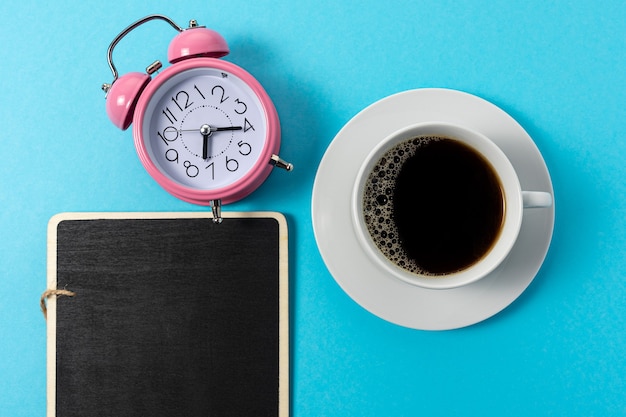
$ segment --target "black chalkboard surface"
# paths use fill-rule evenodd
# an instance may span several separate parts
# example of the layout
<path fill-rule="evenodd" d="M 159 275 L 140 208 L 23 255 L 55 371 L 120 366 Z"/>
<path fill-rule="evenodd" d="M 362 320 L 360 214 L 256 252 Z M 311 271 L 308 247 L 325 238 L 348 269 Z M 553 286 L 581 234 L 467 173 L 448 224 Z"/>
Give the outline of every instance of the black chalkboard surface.
<path fill-rule="evenodd" d="M 208 213 L 66 213 L 51 218 L 48 233 L 48 288 L 72 290 L 74 297 L 50 297 L 48 301 L 48 417 L 131 416 L 289 416 L 289 334 L 287 246 L 287 228 L 285 218 L 279 213 L 225 213 L 222 224 L 214 224 Z"/>

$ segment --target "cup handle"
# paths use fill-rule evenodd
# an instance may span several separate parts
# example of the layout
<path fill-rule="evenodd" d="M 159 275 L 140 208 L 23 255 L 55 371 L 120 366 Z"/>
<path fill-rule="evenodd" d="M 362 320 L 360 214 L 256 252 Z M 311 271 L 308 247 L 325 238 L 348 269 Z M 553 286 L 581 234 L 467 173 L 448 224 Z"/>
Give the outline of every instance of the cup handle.
<path fill-rule="evenodd" d="M 553 199 L 551 194 L 546 192 L 534 191 L 522 191 L 523 204 L 524 208 L 535 208 L 550 207 L 553 203 Z"/>

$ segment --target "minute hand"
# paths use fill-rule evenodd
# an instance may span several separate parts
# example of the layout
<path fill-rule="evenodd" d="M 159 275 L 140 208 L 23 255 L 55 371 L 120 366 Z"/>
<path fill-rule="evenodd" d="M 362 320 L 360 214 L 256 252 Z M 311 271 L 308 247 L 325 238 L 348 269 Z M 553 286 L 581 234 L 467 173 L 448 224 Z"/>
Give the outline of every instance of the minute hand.
<path fill-rule="evenodd" d="M 231 131 L 242 130 L 243 128 L 244 127 L 240 126 L 218 127 L 209 126 L 208 131 L 212 132 L 219 131 Z M 179 132 L 198 132 L 202 133 L 201 129 L 180 129 Z"/>
<path fill-rule="evenodd" d="M 229 127 L 212 127 L 210 128 L 212 132 L 215 131 L 229 131 L 242 130 L 242 127 L 240 126 L 231 126 Z"/>

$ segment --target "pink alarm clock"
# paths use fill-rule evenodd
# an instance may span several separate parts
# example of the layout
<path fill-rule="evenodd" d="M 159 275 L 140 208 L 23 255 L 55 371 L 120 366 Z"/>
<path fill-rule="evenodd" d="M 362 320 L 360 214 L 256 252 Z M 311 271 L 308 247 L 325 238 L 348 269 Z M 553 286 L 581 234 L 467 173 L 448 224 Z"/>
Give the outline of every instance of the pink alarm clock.
<path fill-rule="evenodd" d="M 261 185 L 275 165 L 290 171 L 294 167 L 277 156 L 280 145 L 280 122 L 273 103 L 259 82 L 241 67 L 219 59 L 230 52 L 223 37 L 214 31 L 198 25 L 193 19 L 187 29 L 182 29 L 166 16 L 150 15 L 130 25 L 115 38 L 108 49 L 108 62 L 114 77 L 112 83 L 101 86 L 106 93 L 106 111 L 113 124 L 125 131 L 132 122 L 135 147 L 145 169 L 164 189 L 176 197 L 191 203 L 212 206 L 214 222 L 221 222 L 221 206 L 244 198 Z M 169 67 L 151 78 L 162 66 L 158 60 L 148 67 L 146 73 L 132 72 L 119 77 L 112 60 L 113 49 L 122 38 L 141 24 L 154 19 L 164 20 L 179 32 L 169 45 L 168 53 Z"/>

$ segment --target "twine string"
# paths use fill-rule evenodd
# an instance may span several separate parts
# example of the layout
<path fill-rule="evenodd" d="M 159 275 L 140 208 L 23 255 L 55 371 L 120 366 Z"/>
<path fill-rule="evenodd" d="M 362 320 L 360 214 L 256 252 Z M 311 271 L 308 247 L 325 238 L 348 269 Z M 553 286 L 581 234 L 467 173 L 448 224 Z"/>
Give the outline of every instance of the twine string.
<path fill-rule="evenodd" d="M 73 297 L 77 294 L 75 292 L 63 289 L 47 289 L 42 295 L 40 301 L 40 306 L 43 313 L 45 319 L 47 320 L 47 299 L 52 296 L 57 296 L 55 297 L 64 296 Z"/>

